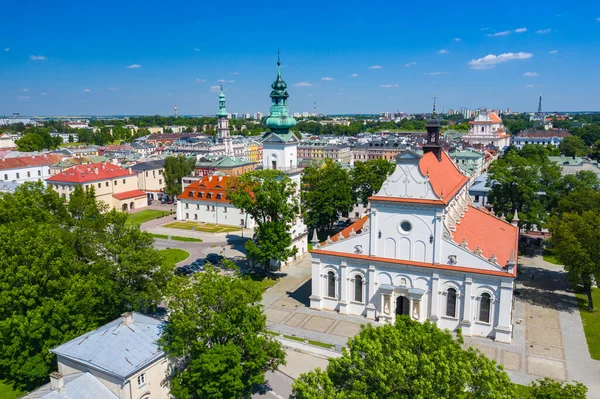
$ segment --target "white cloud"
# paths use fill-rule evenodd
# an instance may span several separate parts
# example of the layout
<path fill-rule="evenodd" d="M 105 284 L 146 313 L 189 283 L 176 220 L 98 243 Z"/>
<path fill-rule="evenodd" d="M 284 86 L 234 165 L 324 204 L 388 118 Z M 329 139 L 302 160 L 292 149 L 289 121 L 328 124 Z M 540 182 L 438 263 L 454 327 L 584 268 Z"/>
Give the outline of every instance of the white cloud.
<path fill-rule="evenodd" d="M 536 86 L 532 84 L 528 84 L 523 87 L 528 88 L 533 88 Z"/>
<path fill-rule="evenodd" d="M 600 21 L 600 17 L 595 19 L 597 20 L 595 21 Z"/>
<path fill-rule="evenodd" d="M 446 49 L 439 49 L 441 50 L 437 51 L 437 54 L 446 54 L 450 52 Z"/>
<path fill-rule="evenodd" d="M 308 82 L 299 82 L 294 84 L 296 85 L 294 86 L 299 87 L 309 87 L 313 86 L 312 83 Z"/>
<path fill-rule="evenodd" d="M 28 100 L 31 98 L 28 96 L 19 96 L 15 98 L 18 100 Z"/>
<path fill-rule="evenodd" d="M 20 91 L 24 92 L 28 92 L 30 90 L 27 88 L 25 88 Z"/>
<path fill-rule="evenodd" d="M 413 62 L 415 61 L 408 63 L 403 66 L 408 67 L 418 64 L 416 63 L 418 62 Z"/>
<path fill-rule="evenodd" d="M 194 51 L 196 52 L 200 52 L 201 51 L 200 48 L 195 48 Z"/>
<path fill-rule="evenodd" d="M 48 94 L 45 92 L 40 93 L 41 96 L 45 96 Z"/>
<path fill-rule="evenodd" d="M 360 75 L 356 73 L 354 73 L 350 76 L 353 77 L 357 77 Z"/>
<path fill-rule="evenodd" d="M 459 37 L 452 39 L 456 42 L 461 42 L 462 41 L 461 38 L 457 38 Z"/>
<path fill-rule="evenodd" d="M 42 61 L 48 59 L 44 56 L 40 55 L 30 55 L 29 59 L 31 60 L 38 61 Z"/>
<path fill-rule="evenodd" d="M 425 75 L 432 76 L 443 75 L 447 73 L 445 72 L 429 72 L 427 73 L 422 74 Z"/>
<path fill-rule="evenodd" d="M 399 85 L 397 84 L 383 84 L 379 86 L 382 88 L 392 88 L 399 87 Z"/>
<path fill-rule="evenodd" d="M 506 36 L 511 34 L 511 31 L 510 31 L 506 30 L 508 31 L 494 32 L 496 33 L 486 34 L 486 36 L 491 37 Z"/>
<path fill-rule="evenodd" d="M 472 59 L 468 64 L 471 69 L 492 69 L 498 64 L 514 60 L 522 60 L 531 58 L 534 54 L 522 52 L 514 53 L 505 53 L 498 55 L 490 54 L 484 57 L 477 59 Z"/>
<path fill-rule="evenodd" d="M 551 32 L 551 29 L 540 29 L 542 30 L 537 30 L 536 33 L 539 34 L 546 34 Z"/>
<path fill-rule="evenodd" d="M 479 30 L 483 31 L 486 31 L 490 29 L 491 28 L 487 27 L 486 28 L 482 28 Z"/>
<path fill-rule="evenodd" d="M 330 77 L 324 77 L 322 78 L 321 79 L 321 80 L 326 81 L 333 81 L 334 79 Z"/>
<path fill-rule="evenodd" d="M 84 92 L 91 92 L 91 89 L 87 88 L 82 91 Z"/>
<path fill-rule="evenodd" d="M 129 69 L 135 69 L 143 67 L 139 64 L 132 64 L 125 67 Z"/>
<path fill-rule="evenodd" d="M 230 83 L 235 83 L 235 80 L 228 80 L 225 82 Z"/>
<path fill-rule="evenodd" d="M 523 74 L 523 76 L 528 77 L 537 77 L 538 75 L 538 73 L 534 72 L 527 72 Z"/>
<path fill-rule="evenodd" d="M 195 81 L 197 83 L 204 83 L 207 81 L 204 79 L 196 78 Z"/>
<path fill-rule="evenodd" d="M 372 65 L 374 66 L 370 66 L 369 69 L 382 69 L 383 67 L 379 65 Z"/>
<path fill-rule="evenodd" d="M 210 87 L 210 90 L 213 92 L 219 92 L 220 90 L 220 86 L 218 85 L 214 85 Z"/>
<path fill-rule="evenodd" d="M 549 54 L 556 54 L 560 51 L 556 50 L 553 50 L 549 51 Z"/>
<path fill-rule="evenodd" d="M 239 75 L 239 72 L 233 72 L 230 74 L 235 75 Z"/>
<path fill-rule="evenodd" d="M 522 33 L 527 32 L 527 28 L 523 27 L 524 28 L 518 28 L 513 31 L 516 33 Z"/>
<path fill-rule="evenodd" d="M 8 48 L 4 48 L 5 53 L 6 52 L 10 51 L 10 48 L 6 47 Z"/>

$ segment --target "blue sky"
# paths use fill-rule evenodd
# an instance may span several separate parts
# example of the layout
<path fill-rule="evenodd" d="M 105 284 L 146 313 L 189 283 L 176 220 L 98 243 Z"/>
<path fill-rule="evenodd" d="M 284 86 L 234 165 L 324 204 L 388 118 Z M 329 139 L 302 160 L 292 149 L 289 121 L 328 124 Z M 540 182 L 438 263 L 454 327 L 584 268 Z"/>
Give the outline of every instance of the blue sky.
<path fill-rule="evenodd" d="M 319 113 L 370 113 L 388 111 L 420 112 L 430 110 L 433 94 L 438 95 L 438 108 L 487 107 L 528 111 L 536 110 L 538 95 L 543 94 L 545 110 L 600 110 L 600 4 L 592 1 L 577 2 L 577 8 L 560 1 L 447 2 L 434 0 L 426 3 L 387 1 L 228 1 L 163 2 L 155 1 L 36 1 L 26 0 L 3 3 L 2 32 L 0 36 L 0 115 L 18 112 L 24 115 L 125 114 L 171 114 L 176 103 L 180 114 L 216 114 L 217 106 L 216 84 L 223 79 L 230 112 L 268 112 L 270 85 L 276 75 L 276 49 L 282 48 L 282 74 L 289 87 L 291 112 L 311 111 L 316 100 Z"/>

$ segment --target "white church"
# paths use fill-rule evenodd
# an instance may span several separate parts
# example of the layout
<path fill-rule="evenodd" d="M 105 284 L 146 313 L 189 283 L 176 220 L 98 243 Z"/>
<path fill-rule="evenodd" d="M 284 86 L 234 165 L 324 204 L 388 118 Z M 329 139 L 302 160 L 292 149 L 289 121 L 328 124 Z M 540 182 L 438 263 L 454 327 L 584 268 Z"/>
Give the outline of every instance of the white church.
<path fill-rule="evenodd" d="M 511 343 L 512 334 L 512 307 L 519 232 L 516 212 L 512 224 L 473 205 L 468 193 L 468 179 L 441 148 L 439 141 L 439 122 L 434 118 L 427 123 L 428 136 L 422 156 L 407 149 L 396 157 L 396 170 L 386 179 L 379 192 L 370 198 L 370 212 L 360 220 L 319 245 L 315 235 L 312 253 L 312 293 L 309 304 L 313 309 L 337 311 L 342 314 L 359 315 L 382 322 L 393 322 L 398 315 L 407 315 L 417 321 L 431 320 L 441 328 L 452 330 L 461 328 L 465 336 L 489 337 L 501 342 Z"/>

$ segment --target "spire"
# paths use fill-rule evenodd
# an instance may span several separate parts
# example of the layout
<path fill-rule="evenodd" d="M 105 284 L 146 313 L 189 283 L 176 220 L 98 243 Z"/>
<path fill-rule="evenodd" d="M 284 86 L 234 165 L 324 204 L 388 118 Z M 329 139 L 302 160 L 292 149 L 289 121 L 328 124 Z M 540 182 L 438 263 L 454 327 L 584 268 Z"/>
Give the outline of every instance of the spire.
<path fill-rule="evenodd" d="M 433 112 L 432 117 L 426 124 L 427 136 L 427 141 L 423 148 L 424 154 L 432 151 L 439 161 L 441 161 L 441 145 L 439 139 L 439 132 L 440 126 L 439 122 L 436 117 L 436 96 L 434 96 Z"/>
<path fill-rule="evenodd" d="M 226 118 L 228 117 L 228 113 L 226 109 L 226 104 L 225 95 L 223 91 L 223 86 L 221 82 L 220 86 L 219 103 L 219 110 L 217 114 L 218 119 L 219 118 Z"/>
<path fill-rule="evenodd" d="M 518 226 L 519 219 L 518 216 L 518 212 L 516 208 L 514 214 L 514 215 L 512 219 L 511 224 L 514 226 Z"/>
<path fill-rule="evenodd" d="M 539 99 L 538 110 L 538 114 L 542 114 L 542 96 L 540 95 Z"/>
<path fill-rule="evenodd" d="M 434 95 L 433 100 L 434 101 L 433 104 L 433 114 L 432 112 L 433 118 L 431 119 L 435 119 L 436 113 L 436 95 Z"/>
<path fill-rule="evenodd" d="M 289 110 L 287 104 L 287 100 L 289 96 L 287 90 L 287 85 L 282 78 L 280 68 L 281 63 L 280 58 L 280 52 L 278 48 L 277 55 L 277 76 L 276 81 L 271 84 L 272 90 L 270 96 L 271 100 L 271 104 L 269 116 L 265 121 L 265 126 L 270 128 L 272 132 L 283 134 L 288 133 L 290 128 L 294 127 L 296 124 L 296 120 L 289 115 Z"/>

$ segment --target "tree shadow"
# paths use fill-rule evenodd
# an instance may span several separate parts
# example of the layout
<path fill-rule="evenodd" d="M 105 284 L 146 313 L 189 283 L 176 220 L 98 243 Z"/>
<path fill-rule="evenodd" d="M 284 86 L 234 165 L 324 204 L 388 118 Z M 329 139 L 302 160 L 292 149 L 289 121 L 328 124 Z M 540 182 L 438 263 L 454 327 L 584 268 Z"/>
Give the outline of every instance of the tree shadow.
<path fill-rule="evenodd" d="M 515 290 L 515 295 L 519 300 L 530 304 L 560 311 L 565 311 L 571 313 L 578 310 L 577 299 L 573 296 L 565 294 L 564 292 L 573 292 L 572 286 L 567 279 L 565 273 L 561 271 L 555 271 L 533 266 L 521 266 L 516 282 L 522 285 Z"/>
<path fill-rule="evenodd" d="M 309 279 L 294 291 L 287 291 L 286 294 L 291 298 L 299 302 L 308 308 L 310 306 L 310 302 L 311 288 L 312 279 Z"/>

